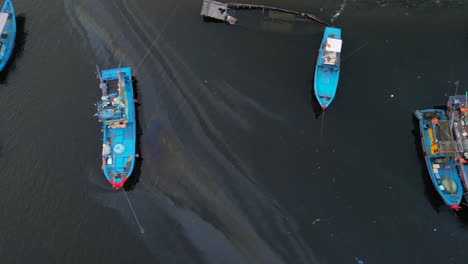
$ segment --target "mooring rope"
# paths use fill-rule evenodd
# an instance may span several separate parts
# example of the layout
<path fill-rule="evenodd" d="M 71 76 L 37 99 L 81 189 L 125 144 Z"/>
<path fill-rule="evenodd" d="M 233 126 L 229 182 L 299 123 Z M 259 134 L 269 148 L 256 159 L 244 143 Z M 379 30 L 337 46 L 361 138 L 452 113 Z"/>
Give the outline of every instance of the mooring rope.
<path fill-rule="evenodd" d="M 137 223 L 140 229 L 140 233 L 143 234 L 144 234 L 144 230 L 139 220 L 131 203 L 123 187 L 121 188 L 125 196 L 130 208 Z"/>
<path fill-rule="evenodd" d="M 321 125 L 320 136 L 324 135 L 323 134 L 323 132 L 324 122 L 325 110 L 323 110 L 322 120 Z"/>
<path fill-rule="evenodd" d="M 161 29 L 161 30 L 158 35 L 157 35 L 153 41 L 145 54 L 139 63 L 136 67 L 134 73 L 136 73 L 143 62 L 149 54 L 154 45 L 159 38 L 165 30 L 168 24 L 169 24 L 170 18 L 172 18 L 175 14 L 175 12 L 179 6 L 180 3 L 178 3 L 174 8 L 171 13 L 171 14 L 167 20 L 166 21 L 166 22 Z"/>
<path fill-rule="evenodd" d="M 249 4 L 233 3 L 228 3 L 226 4 L 228 8 L 237 9 L 256 9 L 269 10 L 283 12 L 298 15 L 304 16 L 310 19 L 327 26 L 332 27 L 330 24 L 319 18 L 311 14 L 280 8 L 268 6 L 260 5 Z"/>

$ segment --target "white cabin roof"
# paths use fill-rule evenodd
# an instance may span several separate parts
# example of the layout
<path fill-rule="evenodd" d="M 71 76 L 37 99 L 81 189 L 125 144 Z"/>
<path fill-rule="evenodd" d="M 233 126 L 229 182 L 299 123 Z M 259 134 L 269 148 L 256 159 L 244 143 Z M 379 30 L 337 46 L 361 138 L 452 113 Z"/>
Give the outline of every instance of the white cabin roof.
<path fill-rule="evenodd" d="M 2 32 L 5 26 L 8 19 L 8 15 L 10 14 L 6 13 L 0 12 L 0 32 Z"/>
<path fill-rule="evenodd" d="M 325 50 L 328 51 L 337 52 L 341 52 L 342 44 L 342 40 L 340 39 L 331 38 L 327 38 L 327 41 L 325 46 Z"/>

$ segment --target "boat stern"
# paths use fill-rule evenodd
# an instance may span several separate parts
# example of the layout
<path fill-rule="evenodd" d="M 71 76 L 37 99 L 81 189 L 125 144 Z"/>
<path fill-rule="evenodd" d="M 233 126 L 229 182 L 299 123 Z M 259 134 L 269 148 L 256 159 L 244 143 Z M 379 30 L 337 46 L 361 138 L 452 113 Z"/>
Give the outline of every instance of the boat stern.
<path fill-rule="evenodd" d="M 130 174 L 129 173 L 125 173 L 109 174 L 104 171 L 105 176 L 106 178 L 113 188 L 117 190 L 123 187 L 125 183 L 128 179 L 130 176 Z"/>
<path fill-rule="evenodd" d="M 320 105 L 322 109 L 323 110 L 327 109 L 328 105 L 329 106 L 331 102 L 331 100 L 321 100 L 321 98 L 319 98 L 319 101 L 318 99 Z"/>
<path fill-rule="evenodd" d="M 460 205 L 458 204 L 451 204 L 450 206 L 453 210 L 458 211 L 461 209 Z"/>
<path fill-rule="evenodd" d="M 123 187 L 123 186 L 128 178 L 125 177 L 123 178 L 119 181 L 118 181 L 115 179 L 108 179 L 109 183 L 111 183 L 112 187 L 113 188 L 117 190 L 118 190 Z"/>

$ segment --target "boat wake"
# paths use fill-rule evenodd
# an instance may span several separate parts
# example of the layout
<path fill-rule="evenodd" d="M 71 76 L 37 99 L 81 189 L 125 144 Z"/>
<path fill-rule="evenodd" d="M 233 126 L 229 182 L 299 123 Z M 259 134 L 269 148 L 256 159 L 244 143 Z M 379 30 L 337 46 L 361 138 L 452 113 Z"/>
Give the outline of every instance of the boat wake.
<path fill-rule="evenodd" d="M 332 16 L 331 21 L 332 23 L 335 22 L 336 19 L 341 15 L 344 10 L 345 7 L 347 3 L 347 0 L 343 0 L 343 2 L 340 6 L 338 11 Z"/>
<path fill-rule="evenodd" d="M 143 134 L 140 140 L 142 159 L 140 182 L 135 190 L 126 193 L 144 230 L 142 235 L 123 194 L 108 189 L 106 183 L 99 183 L 92 195 L 102 205 L 118 211 L 129 225 L 145 243 L 156 259 L 166 263 L 317 263 L 315 256 L 299 232 L 295 222 L 274 198 L 256 182 L 251 164 L 239 152 L 237 139 L 244 137 L 254 138 L 257 128 L 254 120 L 273 120 L 275 124 L 286 123 L 284 119 L 241 92 L 224 80 L 201 80 L 162 33 L 138 71 L 140 111 L 139 119 Z M 170 13 L 174 6 L 163 10 L 148 5 L 159 5 L 155 3 L 146 3 L 143 9 L 141 1 L 116 1 L 114 6 L 105 1 L 88 0 L 80 1 L 65 0 L 65 9 L 74 28 L 86 41 L 88 48 L 102 67 L 111 67 L 121 62 L 123 66 L 137 66 L 164 26 L 159 27 L 151 20 L 155 15 L 145 10 L 158 10 L 164 14 Z M 101 181 L 105 181 L 102 175 L 93 175 Z"/>

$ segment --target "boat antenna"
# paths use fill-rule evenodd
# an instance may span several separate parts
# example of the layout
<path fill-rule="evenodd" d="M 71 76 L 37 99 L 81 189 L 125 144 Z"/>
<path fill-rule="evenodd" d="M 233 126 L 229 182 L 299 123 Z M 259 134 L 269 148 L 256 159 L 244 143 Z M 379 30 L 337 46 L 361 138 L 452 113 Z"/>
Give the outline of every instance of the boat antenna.
<path fill-rule="evenodd" d="M 454 95 L 456 95 L 458 90 L 460 81 L 456 81 L 454 82 L 455 86 L 455 91 Z"/>
<path fill-rule="evenodd" d="M 452 131 L 454 123 L 454 118 L 453 120 L 455 112 L 453 108 L 452 110 L 452 114 L 450 120 L 450 128 Z M 459 81 L 456 81 L 454 82 L 455 86 L 455 91 L 454 95 L 456 95 L 459 87 Z M 451 99 L 450 101 L 449 99 L 448 107 L 451 108 Z M 450 99 L 450 97 L 448 98 Z"/>
<path fill-rule="evenodd" d="M 100 70 L 97 64 L 96 65 L 96 74 L 100 81 L 101 83 L 102 81 L 102 77 L 100 71 Z"/>
<path fill-rule="evenodd" d="M 134 72 L 136 75 L 136 73 L 143 62 L 149 54 L 154 45 L 165 30 L 168 24 L 169 24 L 170 18 L 172 18 L 175 14 L 175 12 L 179 6 L 179 2 L 174 8 L 172 11 L 171 15 L 169 16 L 158 35 L 155 38 L 152 42 L 150 46 L 145 54 L 136 67 Z"/>
<path fill-rule="evenodd" d="M 131 203 L 123 187 L 121 188 L 125 196 L 131 210 L 135 219 L 137 224 L 138 224 L 140 231 L 141 234 L 144 234 L 144 230 L 139 220 Z"/>

